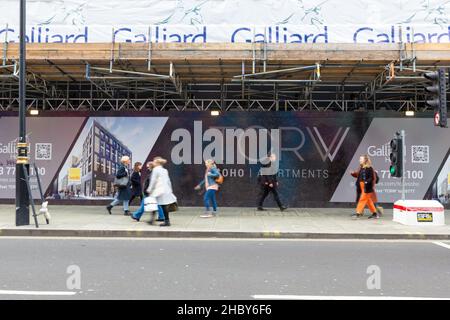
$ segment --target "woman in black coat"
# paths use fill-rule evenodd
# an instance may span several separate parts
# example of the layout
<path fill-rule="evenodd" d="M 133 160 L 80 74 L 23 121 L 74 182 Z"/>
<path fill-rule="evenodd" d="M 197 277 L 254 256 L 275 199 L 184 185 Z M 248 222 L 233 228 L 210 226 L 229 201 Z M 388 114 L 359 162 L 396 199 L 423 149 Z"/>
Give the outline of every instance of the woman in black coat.
<path fill-rule="evenodd" d="M 141 177 L 142 163 L 137 161 L 134 165 L 133 172 L 130 179 L 131 181 L 131 193 L 130 204 L 132 204 L 132 201 L 138 196 L 141 202 L 143 199 L 142 189 L 141 184 Z"/>
<path fill-rule="evenodd" d="M 130 215 L 129 206 L 129 202 L 131 198 L 131 187 L 129 171 L 128 167 L 130 164 L 130 158 L 127 156 L 123 156 L 121 159 L 121 164 L 118 169 L 116 175 L 116 179 L 121 179 L 127 177 L 128 181 L 125 186 L 117 186 L 117 192 L 115 197 L 112 203 L 106 207 L 110 215 L 113 207 L 121 202 L 123 202 L 124 215 Z"/>

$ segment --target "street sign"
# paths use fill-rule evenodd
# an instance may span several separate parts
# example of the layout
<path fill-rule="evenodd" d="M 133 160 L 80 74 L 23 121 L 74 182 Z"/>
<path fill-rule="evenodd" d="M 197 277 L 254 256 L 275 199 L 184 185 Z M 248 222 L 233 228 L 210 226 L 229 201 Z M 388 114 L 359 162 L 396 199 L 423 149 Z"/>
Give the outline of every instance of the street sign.
<path fill-rule="evenodd" d="M 17 158 L 16 163 L 19 164 L 28 164 L 29 160 L 28 155 L 28 151 L 29 147 L 28 143 L 17 143 Z"/>
<path fill-rule="evenodd" d="M 80 183 L 81 181 L 81 168 L 69 168 L 68 177 L 68 182 L 73 182 Z"/>

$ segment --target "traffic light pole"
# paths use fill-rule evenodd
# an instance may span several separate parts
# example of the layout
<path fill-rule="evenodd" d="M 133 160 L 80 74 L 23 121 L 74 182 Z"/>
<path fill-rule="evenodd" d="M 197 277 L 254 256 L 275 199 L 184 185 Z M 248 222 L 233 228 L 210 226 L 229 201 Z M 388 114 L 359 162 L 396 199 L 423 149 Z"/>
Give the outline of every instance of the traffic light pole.
<path fill-rule="evenodd" d="M 425 90 L 431 98 L 425 102 L 426 106 L 433 108 L 435 112 L 434 118 L 434 122 L 435 126 L 439 126 L 447 129 L 447 101 L 446 97 L 447 93 L 446 76 L 446 68 L 440 68 L 436 71 L 426 72 L 423 76 L 430 82 L 425 88 Z"/>
<path fill-rule="evenodd" d="M 405 183 L 405 178 L 406 166 L 405 168 L 406 162 L 406 148 L 405 135 L 405 131 L 403 130 L 400 131 L 402 143 L 402 160 L 401 158 L 402 164 L 402 173 L 401 177 L 402 191 L 402 200 L 406 200 Z"/>

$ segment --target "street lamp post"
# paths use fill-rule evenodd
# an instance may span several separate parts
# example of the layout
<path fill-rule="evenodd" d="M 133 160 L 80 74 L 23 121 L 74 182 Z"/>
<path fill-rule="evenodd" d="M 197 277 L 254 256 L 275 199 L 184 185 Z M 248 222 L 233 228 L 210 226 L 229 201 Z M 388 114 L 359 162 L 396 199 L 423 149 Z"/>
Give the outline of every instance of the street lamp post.
<path fill-rule="evenodd" d="M 26 0 L 20 0 L 20 37 L 19 60 L 19 140 L 17 146 L 16 177 L 16 226 L 29 225 L 30 221 L 29 202 L 29 197 L 24 170 L 29 170 L 28 159 L 28 148 L 26 136 L 26 86 L 25 82 L 26 72 L 26 44 L 25 40 L 26 24 Z"/>

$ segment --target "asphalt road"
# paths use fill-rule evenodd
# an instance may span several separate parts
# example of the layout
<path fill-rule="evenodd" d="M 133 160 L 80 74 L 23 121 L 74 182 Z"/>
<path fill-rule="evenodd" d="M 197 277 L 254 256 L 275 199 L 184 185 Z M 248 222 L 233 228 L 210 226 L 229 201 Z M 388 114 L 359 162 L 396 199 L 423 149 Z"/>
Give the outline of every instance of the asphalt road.
<path fill-rule="evenodd" d="M 322 241 L 288 240 L 204 240 L 172 239 L 105 239 L 19 238 L 0 238 L 0 299 L 220 299 L 289 298 L 380 297 L 417 297 L 450 298 L 450 243 L 391 241 Z"/>

